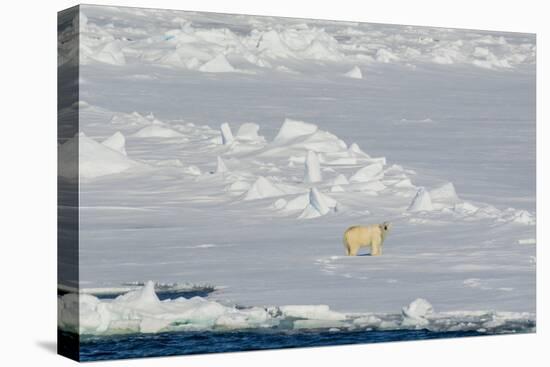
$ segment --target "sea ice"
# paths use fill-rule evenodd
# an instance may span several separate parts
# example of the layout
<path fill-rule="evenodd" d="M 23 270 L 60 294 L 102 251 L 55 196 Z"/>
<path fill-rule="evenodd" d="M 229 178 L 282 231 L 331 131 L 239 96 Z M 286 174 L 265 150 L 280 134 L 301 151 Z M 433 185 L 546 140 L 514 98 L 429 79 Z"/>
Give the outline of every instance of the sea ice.
<path fill-rule="evenodd" d="M 229 171 L 223 160 L 219 155 L 217 158 L 217 167 L 215 172 L 216 174 L 220 174 L 225 173 Z"/>
<path fill-rule="evenodd" d="M 243 123 L 239 128 L 235 139 L 246 142 L 262 142 L 265 140 L 263 136 L 259 136 L 258 133 L 259 129 L 259 125 L 254 123 Z"/>
<path fill-rule="evenodd" d="M 132 160 L 121 153 L 93 140 L 82 133 L 80 133 L 59 147 L 59 167 L 60 175 L 69 178 L 77 178 L 77 176 L 84 178 L 93 178 L 118 173 L 134 168 L 145 165 Z M 78 149 L 78 170 L 74 170 L 74 158 Z"/>
<path fill-rule="evenodd" d="M 312 151 L 308 151 L 307 154 L 305 164 L 305 173 L 304 182 L 309 183 L 314 183 L 322 181 L 322 176 L 321 172 L 319 159 L 316 153 Z"/>
<path fill-rule="evenodd" d="M 169 128 L 164 127 L 157 124 L 152 124 L 141 129 L 132 135 L 133 137 L 146 138 L 170 138 L 183 137 L 183 134 Z"/>
<path fill-rule="evenodd" d="M 221 134 L 222 138 L 222 144 L 224 145 L 228 145 L 232 143 L 233 143 L 234 139 L 231 129 L 228 123 L 222 123 L 220 127 Z"/>
<path fill-rule="evenodd" d="M 298 219 L 309 219 L 319 217 L 327 214 L 331 211 L 335 210 L 337 206 L 337 202 L 329 196 L 321 193 L 314 187 L 310 189 L 308 197 L 309 202 Z"/>
<path fill-rule="evenodd" d="M 433 202 L 442 202 L 448 204 L 454 204 L 458 202 L 459 198 L 454 187 L 453 183 L 449 182 L 440 186 L 429 191 L 429 196 Z"/>
<path fill-rule="evenodd" d="M 247 192 L 243 200 L 253 200 L 266 198 L 280 196 L 285 194 L 282 190 L 266 178 L 260 175 Z"/>
<path fill-rule="evenodd" d="M 429 192 L 425 188 L 421 187 L 417 192 L 410 204 L 407 210 L 413 212 L 430 211 L 434 209 L 432 203 Z"/>
<path fill-rule="evenodd" d="M 123 134 L 119 131 L 117 131 L 111 136 L 102 142 L 102 144 L 126 156 L 127 154 L 126 150 L 125 149 L 125 138 Z"/>
<path fill-rule="evenodd" d="M 379 163 L 376 163 L 369 165 L 358 170 L 355 174 L 350 177 L 349 182 L 365 182 L 380 179 L 383 175 L 383 165 Z"/>
<path fill-rule="evenodd" d="M 354 67 L 343 75 L 346 76 L 346 77 L 356 79 L 362 79 L 363 77 L 361 70 L 358 66 L 354 66 Z"/>
<path fill-rule="evenodd" d="M 202 65 L 199 69 L 200 71 L 205 72 L 215 73 L 234 72 L 236 71 L 234 67 L 230 64 L 226 57 L 222 53 L 214 58 Z"/>
<path fill-rule="evenodd" d="M 286 118 L 284 122 L 275 138 L 274 137 L 274 142 L 281 143 L 287 142 L 298 137 L 310 135 L 314 134 L 318 129 L 316 125 L 300 121 Z"/>

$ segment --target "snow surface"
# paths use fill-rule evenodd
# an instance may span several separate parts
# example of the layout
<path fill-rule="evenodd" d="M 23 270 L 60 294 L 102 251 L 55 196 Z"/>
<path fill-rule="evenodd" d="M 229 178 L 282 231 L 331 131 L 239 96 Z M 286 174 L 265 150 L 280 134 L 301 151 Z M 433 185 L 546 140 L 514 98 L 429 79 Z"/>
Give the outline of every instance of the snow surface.
<path fill-rule="evenodd" d="M 93 6 L 83 5 L 87 21 L 81 26 L 81 103 L 63 108 L 61 118 L 78 107 L 81 135 L 60 143 L 60 153 L 80 151 L 80 285 L 84 288 L 113 288 L 129 282 L 149 280 L 171 283 L 208 283 L 218 287 L 207 299 L 157 302 L 150 291 L 142 298 L 135 295 L 115 301 L 99 300 L 92 295 L 80 299 L 89 309 L 86 332 L 101 333 L 116 329 L 155 331 L 174 328 L 181 314 L 193 326 L 263 325 L 278 317 L 265 310 L 276 308 L 290 312 L 335 312 L 346 316 L 345 320 L 295 320 L 293 328 L 342 323 L 351 327 L 398 328 L 419 323 L 435 329 L 486 328 L 534 318 L 536 250 L 535 229 L 535 37 L 525 34 L 272 18 Z M 342 234 L 349 225 L 385 222 L 394 224 L 384 244 L 384 257 L 344 256 Z M 319 164 L 319 181 L 303 182 L 308 152 L 315 153 Z M 421 313 L 421 303 L 402 309 L 418 298 L 428 300 L 436 312 Z M 60 162 L 61 179 L 76 179 L 69 162 Z M 342 75 L 356 66 L 369 78 L 348 79 Z M 422 198 L 417 204 L 423 210 L 408 210 L 422 187 Z M 60 62 L 71 62 L 71 54 L 62 51 Z M 251 315 L 234 305 L 252 307 Z M 59 301 L 68 305 L 72 298 L 66 295 Z M 131 324 L 123 317 L 136 315 Z"/>

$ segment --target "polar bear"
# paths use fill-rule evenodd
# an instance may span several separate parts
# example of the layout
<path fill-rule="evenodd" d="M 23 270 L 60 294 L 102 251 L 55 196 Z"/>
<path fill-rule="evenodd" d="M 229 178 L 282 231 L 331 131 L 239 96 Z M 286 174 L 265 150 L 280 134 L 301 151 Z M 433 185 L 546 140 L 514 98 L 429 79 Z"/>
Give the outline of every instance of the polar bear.
<path fill-rule="evenodd" d="M 343 242 L 348 256 L 356 256 L 361 247 L 371 247 L 371 256 L 378 256 L 382 254 L 382 249 L 383 243 L 391 227 L 391 223 L 387 222 L 380 224 L 374 224 L 366 226 L 350 226 L 345 232 Z"/>

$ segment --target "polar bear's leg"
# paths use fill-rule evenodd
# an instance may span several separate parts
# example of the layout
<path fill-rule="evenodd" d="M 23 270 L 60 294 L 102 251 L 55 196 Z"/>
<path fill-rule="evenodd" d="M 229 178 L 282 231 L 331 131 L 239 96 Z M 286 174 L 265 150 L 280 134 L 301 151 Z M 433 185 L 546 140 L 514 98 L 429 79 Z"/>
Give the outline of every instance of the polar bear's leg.
<path fill-rule="evenodd" d="M 344 237 L 343 243 L 344 245 L 345 251 L 347 256 L 350 256 L 350 244 L 347 237 L 347 232 Z"/>
<path fill-rule="evenodd" d="M 350 250 L 349 246 L 345 246 L 346 256 L 350 256 Z"/>
<path fill-rule="evenodd" d="M 373 237 L 371 251 L 371 256 L 378 256 L 382 254 L 381 238 L 379 236 L 374 238 Z"/>

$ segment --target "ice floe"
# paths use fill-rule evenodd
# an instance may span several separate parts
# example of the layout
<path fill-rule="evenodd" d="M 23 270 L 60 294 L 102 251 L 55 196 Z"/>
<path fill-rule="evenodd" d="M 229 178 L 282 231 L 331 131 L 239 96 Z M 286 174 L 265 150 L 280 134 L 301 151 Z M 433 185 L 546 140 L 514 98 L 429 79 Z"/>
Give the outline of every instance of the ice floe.
<path fill-rule="evenodd" d="M 263 329 L 268 328 L 281 330 L 322 329 L 338 328 L 342 330 L 397 330 L 426 329 L 432 331 L 474 331 L 492 333 L 529 332 L 535 329 L 534 315 L 529 313 L 496 312 L 482 311 L 461 311 L 437 313 L 429 302 L 420 298 L 413 301 L 402 309 L 401 313 L 355 313 L 349 314 L 333 311 L 326 305 L 288 305 L 261 307 L 237 307 L 233 305 L 227 305 L 201 297 L 183 298 L 169 298 L 161 301 L 155 292 L 155 284 L 150 281 L 140 288 L 132 290 L 113 299 L 100 299 L 90 294 L 79 294 L 71 293 L 58 297 L 58 325 L 62 330 L 74 332 L 83 335 L 106 335 L 136 333 L 151 333 L 206 330 L 213 331 Z"/>
<path fill-rule="evenodd" d="M 83 133 L 79 133 L 73 138 L 69 140 L 59 147 L 59 171 L 61 176 L 68 178 L 93 178 L 120 173 L 132 168 L 144 167 L 145 165 L 135 161 L 118 151 L 114 150 L 103 144 L 97 142 Z M 78 162 L 74 160 L 78 156 Z"/>

